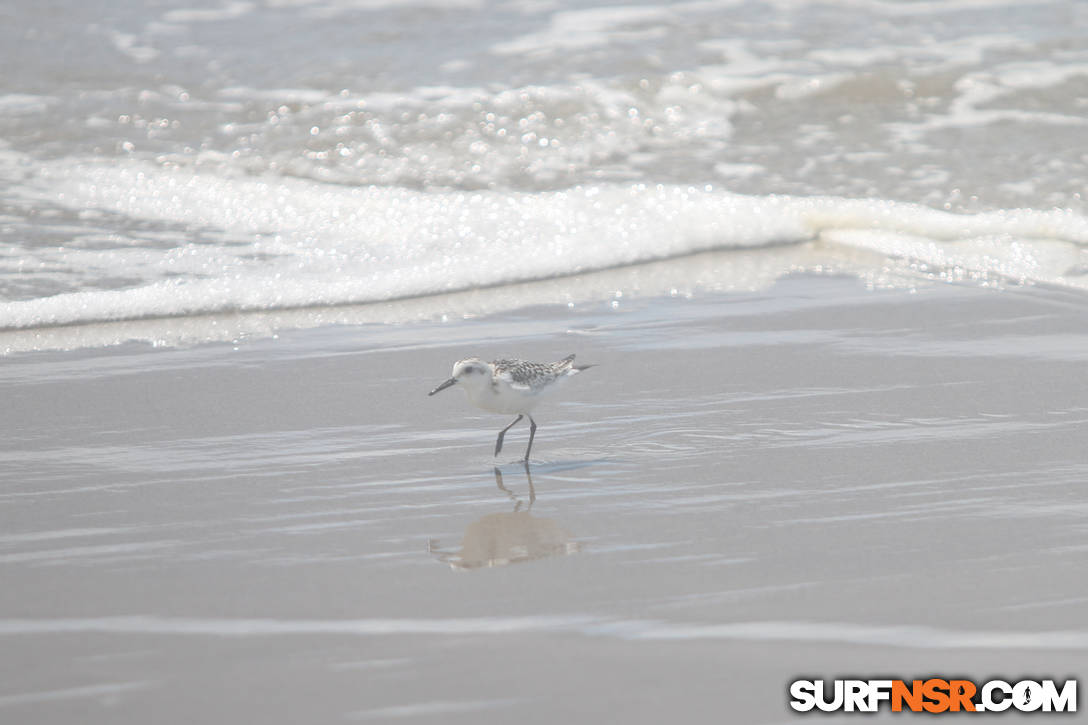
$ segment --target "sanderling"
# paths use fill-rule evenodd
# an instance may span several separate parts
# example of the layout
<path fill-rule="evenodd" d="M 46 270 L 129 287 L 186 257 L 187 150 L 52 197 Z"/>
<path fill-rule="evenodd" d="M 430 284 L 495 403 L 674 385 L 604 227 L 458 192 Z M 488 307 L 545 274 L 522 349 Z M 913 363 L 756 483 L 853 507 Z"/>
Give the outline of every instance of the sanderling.
<path fill-rule="evenodd" d="M 529 412 L 541 401 L 544 393 L 553 390 L 558 382 L 587 369 L 592 365 L 575 366 L 573 362 L 576 356 L 572 354 L 560 361 L 551 363 L 535 363 L 514 359 L 501 359 L 487 363 L 478 358 L 468 358 L 460 360 L 453 366 L 452 376 L 429 393 L 433 395 L 457 383 L 462 384 L 471 403 L 485 411 L 509 414 L 517 414 L 517 418 L 498 434 L 495 449 L 496 456 L 501 452 L 505 433 L 527 415 L 530 422 L 530 437 L 524 460 L 528 461 L 537 426 Z"/>

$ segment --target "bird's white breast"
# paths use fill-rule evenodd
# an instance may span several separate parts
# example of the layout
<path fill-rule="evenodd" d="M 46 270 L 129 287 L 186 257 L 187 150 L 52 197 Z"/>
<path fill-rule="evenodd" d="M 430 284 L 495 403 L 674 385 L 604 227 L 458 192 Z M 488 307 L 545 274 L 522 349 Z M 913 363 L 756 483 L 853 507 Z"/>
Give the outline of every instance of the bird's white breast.
<path fill-rule="evenodd" d="M 508 414 L 527 414 L 540 402 L 540 397 L 529 388 L 515 387 L 504 381 L 495 381 L 494 383 L 472 388 L 466 387 L 466 392 L 473 405 L 489 412 Z"/>

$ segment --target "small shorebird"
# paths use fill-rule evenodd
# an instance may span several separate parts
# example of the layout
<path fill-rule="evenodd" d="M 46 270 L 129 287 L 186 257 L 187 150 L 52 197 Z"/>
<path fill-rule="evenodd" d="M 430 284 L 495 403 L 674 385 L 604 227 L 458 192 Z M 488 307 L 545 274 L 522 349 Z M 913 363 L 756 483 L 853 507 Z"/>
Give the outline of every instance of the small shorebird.
<path fill-rule="evenodd" d="M 460 359 L 453 367 L 452 376 L 429 393 L 431 396 L 455 384 L 461 384 L 472 404 L 489 412 L 517 414 L 517 418 L 498 434 L 495 449 L 495 457 L 501 452 L 505 433 L 527 415 L 530 423 L 530 437 L 524 460 L 528 461 L 537 426 L 530 413 L 541 400 L 545 393 L 554 389 L 559 382 L 588 369 L 591 365 L 575 366 L 573 354 L 560 361 L 551 363 L 535 363 L 514 359 L 501 359 L 487 363 L 478 358 Z"/>

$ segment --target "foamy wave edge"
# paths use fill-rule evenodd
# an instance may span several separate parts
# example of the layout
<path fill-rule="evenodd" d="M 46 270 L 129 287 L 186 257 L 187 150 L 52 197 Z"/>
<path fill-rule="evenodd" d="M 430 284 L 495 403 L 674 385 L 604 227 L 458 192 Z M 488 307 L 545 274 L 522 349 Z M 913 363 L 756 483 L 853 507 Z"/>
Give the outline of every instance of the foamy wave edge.
<path fill-rule="evenodd" d="M 375 303 L 569 276 L 717 250 L 752 250 L 817 240 L 824 245 L 862 248 L 947 269 L 1088 289 L 1088 218 L 1066 210 L 1013 209 L 966 216 L 896 201 L 823 197 L 751 197 L 709 187 L 643 184 L 590 186 L 550 192 L 426 191 L 384 187 L 349 187 L 283 178 L 232 178 L 136 163 L 118 168 L 91 164 L 45 167 L 38 194 L 76 210 L 96 209 L 137 219 L 185 225 L 222 237 L 222 244 L 192 243 L 159 255 L 145 249 L 135 253 L 142 268 L 168 274 L 181 259 L 186 274 L 120 290 L 78 292 L 0 304 L 0 330 L 18 330 L 90 323 Z M 121 274 L 128 259 L 122 251 L 116 259 Z M 255 256 L 271 260 L 257 265 L 247 261 Z"/>

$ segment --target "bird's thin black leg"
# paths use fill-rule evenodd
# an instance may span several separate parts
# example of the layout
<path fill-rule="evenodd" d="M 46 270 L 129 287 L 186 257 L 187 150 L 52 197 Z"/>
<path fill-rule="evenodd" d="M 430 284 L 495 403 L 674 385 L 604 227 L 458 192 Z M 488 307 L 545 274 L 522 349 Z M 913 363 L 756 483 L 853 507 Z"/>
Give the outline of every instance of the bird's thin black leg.
<path fill-rule="evenodd" d="M 527 463 L 529 460 L 531 449 L 537 426 L 534 420 L 529 415 L 530 427 L 530 436 L 529 441 L 524 460 Z"/>
<path fill-rule="evenodd" d="M 506 432 L 523 418 L 523 415 L 519 414 L 518 417 L 498 434 L 494 455 L 497 456 L 500 452 L 502 448 L 504 436 Z"/>

